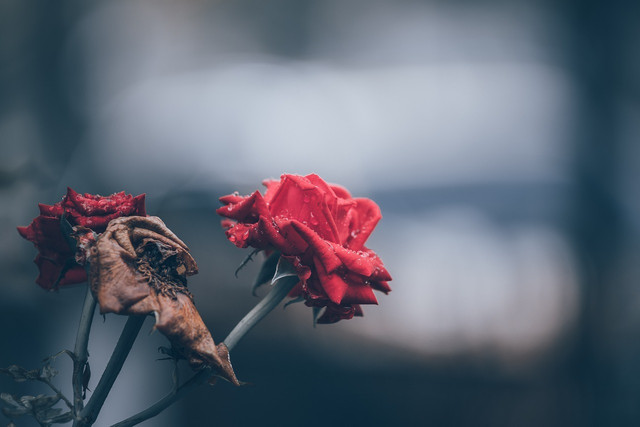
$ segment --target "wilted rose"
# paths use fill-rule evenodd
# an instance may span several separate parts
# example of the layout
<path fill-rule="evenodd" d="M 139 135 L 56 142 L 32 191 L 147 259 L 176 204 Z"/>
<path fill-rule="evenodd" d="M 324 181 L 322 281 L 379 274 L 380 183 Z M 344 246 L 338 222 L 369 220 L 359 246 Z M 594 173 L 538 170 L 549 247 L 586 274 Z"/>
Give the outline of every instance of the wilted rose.
<path fill-rule="evenodd" d="M 119 217 L 137 215 L 142 216 L 146 215 L 144 202 L 146 198 L 144 194 L 133 197 L 122 192 L 105 197 L 97 195 L 86 194 L 82 195 L 68 187 L 67 193 L 60 202 L 50 205 L 39 204 L 40 215 L 34 219 L 28 227 L 18 227 L 18 231 L 22 237 L 34 243 L 38 251 L 35 261 L 41 272 L 35 282 L 45 289 L 52 289 L 58 286 L 81 283 L 87 280 L 85 269 L 74 261 L 74 254 L 62 234 L 60 226 L 60 218 L 64 215 L 71 225 L 86 227 L 98 233 L 103 232 L 111 220 Z"/>
<path fill-rule="evenodd" d="M 262 182 L 268 189 L 263 197 L 258 190 L 247 197 L 235 194 L 224 196 L 220 200 L 225 206 L 218 209 L 216 213 L 231 219 L 222 221 L 228 239 L 237 246 L 280 251 L 296 268 L 300 281 L 290 293 L 290 297 L 303 297 L 308 306 L 327 308 L 317 322 L 322 323 L 332 323 L 358 315 L 362 315 L 360 304 L 378 304 L 373 289 L 387 293 L 391 290 L 387 283 L 391 278 L 379 257 L 363 245 L 381 218 L 380 209 L 372 200 L 364 198 L 353 198 L 344 187 L 328 184 L 315 174 L 304 176 L 284 174 L 279 181 L 269 180 Z"/>
<path fill-rule="evenodd" d="M 187 359 L 193 368 L 198 369 L 205 366 L 213 367 L 218 374 L 235 384 L 239 384 L 229 360 L 228 351 L 224 343 L 217 346 L 194 305 L 193 298 L 187 287 L 187 277 L 197 273 L 197 266 L 186 245 L 156 217 L 132 217 L 116 218 L 88 249 L 87 258 L 89 263 L 91 288 L 98 301 L 101 313 L 113 313 L 129 315 L 155 314 L 155 327 L 170 340 L 176 353 Z"/>

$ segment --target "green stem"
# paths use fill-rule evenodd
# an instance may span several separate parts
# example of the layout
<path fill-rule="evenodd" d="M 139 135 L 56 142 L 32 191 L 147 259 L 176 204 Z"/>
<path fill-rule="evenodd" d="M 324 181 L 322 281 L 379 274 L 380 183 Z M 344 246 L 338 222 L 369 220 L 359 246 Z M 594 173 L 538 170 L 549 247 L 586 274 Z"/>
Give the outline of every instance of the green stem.
<path fill-rule="evenodd" d="M 83 375 L 88 358 L 88 343 L 90 331 L 94 315 L 96 305 L 96 301 L 88 285 L 82 311 L 76 338 L 73 361 L 73 373 L 72 380 L 74 399 L 74 412 L 77 416 L 82 411 L 84 403 L 83 398 Z"/>
<path fill-rule="evenodd" d="M 244 317 L 234 328 L 225 339 L 224 342 L 230 352 L 244 336 L 282 301 L 299 281 L 298 276 L 290 276 L 280 280 L 274 285 L 272 290 L 248 313 Z"/>
<path fill-rule="evenodd" d="M 74 427 L 89 427 L 94 423 L 120 371 L 145 320 L 145 316 L 129 316 L 126 324 L 119 338 L 115 348 L 99 382 L 89 401 L 74 424 Z"/>
<path fill-rule="evenodd" d="M 297 276 L 293 277 L 286 277 L 280 280 L 274 285 L 272 290 L 238 323 L 225 339 L 224 342 L 230 351 L 234 348 L 241 338 L 245 336 L 252 328 L 278 305 L 287 295 L 299 280 Z M 131 427 L 157 415 L 172 404 L 188 393 L 197 386 L 203 384 L 210 377 L 211 372 L 208 368 L 197 373 L 180 386 L 175 388 L 173 391 L 150 407 L 125 420 L 113 425 L 112 427 Z"/>

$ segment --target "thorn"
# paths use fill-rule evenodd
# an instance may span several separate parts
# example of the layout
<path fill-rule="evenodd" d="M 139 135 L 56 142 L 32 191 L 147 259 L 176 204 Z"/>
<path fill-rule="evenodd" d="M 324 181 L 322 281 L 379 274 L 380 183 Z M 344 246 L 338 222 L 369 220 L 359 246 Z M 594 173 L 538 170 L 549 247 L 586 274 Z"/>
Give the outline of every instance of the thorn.
<path fill-rule="evenodd" d="M 303 302 L 305 300 L 304 297 L 300 296 L 296 298 L 291 300 L 284 304 L 283 309 L 283 310 L 287 308 L 287 306 L 291 305 L 291 304 Z"/>
<path fill-rule="evenodd" d="M 157 311 L 153 311 L 154 317 L 154 324 L 151 329 L 149 333 L 149 335 L 153 334 L 157 329 L 157 324 L 159 319 L 158 318 L 158 313 Z"/>
<path fill-rule="evenodd" d="M 315 328 L 317 324 L 317 320 L 320 316 L 321 312 L 321 308 L 319 307 L 313 307 L 313 327 Z"/>
<path fill-rule="evenodd" d="M 261 286 L 269 282 L 274 275 L 276 270 L 277 264 L 280 257 L 280 251 L 274 251 L 265 259 L 255 280 L 252 286 L 252 295 L 257 297 L 257 289 Z"/>
<path fill-rule="evenodd" d="M 254 249 L 241 263 L 235 271 L 234 275 L 237 279 L 238 278 L 238 274 L 241 269 L 245 267 L 248 263 L 248 262 L 253 260 L 253 256 L 260 252 L 262 250 L 260 249 Z"/>
<path fill-rule="evenodd" d="M 83 400 L 84 399 L 86 398 L 86 392 L 88 389 L 88 384 L 91 377 L 91 372 L 89 362 L 85 363 L 84 369 L 82 375 Z"/>
<path fill-rule="evenodd" d="M 51 290 L 56 291 L 58 292 L 60 283 L 66 274 L 70 269 L 76 265 L 77 265 L 74 259 L 70 258 L 65 261 L 65 262 L 58 276 L 51 289 Z"/>
<path fill-rule="evenodd" d="M 67 219 L 67 214 L 65 210 L 60 218 L 60 230 L 66 242 L 69 246 L 74 252 L 76 248 L 76 242 L 72 235 L 73 233 L 73 227 Z"/>

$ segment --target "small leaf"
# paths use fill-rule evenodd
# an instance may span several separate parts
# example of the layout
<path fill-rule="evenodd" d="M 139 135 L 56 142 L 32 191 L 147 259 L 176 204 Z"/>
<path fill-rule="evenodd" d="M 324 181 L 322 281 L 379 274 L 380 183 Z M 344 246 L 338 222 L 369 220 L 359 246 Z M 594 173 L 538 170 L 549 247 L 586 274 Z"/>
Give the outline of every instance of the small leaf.
<path fill-rule="evenodd" d="M 1 400 L 7 404 L 19 408 L 24 406 L 20 403 L 19 403 L 15 396 L 12 395 L 7 393 L 1 393 L 0 396 L 0 400 Z"/>
<path fill-rule="evenodd" d="M 274 276 L 280 255 L 280 252 L 274 251 L 267 257 L 263 263 L 259 272 L 252 286 L 252 293 L 255 297 L 256 293 L 256 290 L 262 285 L 270 281 L 273 276 Z"/>
<path fill-rule="evenodd" d="M 48 419 L 54 418 L 60 415 L 63 409 L 59 408 L 47 408 L 49 409 L 44 409 L 37 412 L 37 418 L 45 422 L 50 423 Z"/>
<path fill-rule="evenodd" d="M 49 380 L 54 377 L 58 374 L 58 371 L 47 363 L 40 369 L 39 374 L 39 378 L 42 379 Z"/>
<path fill-rule="evenodd" d="M 22 396 L 19 400 L 21 404 L 25 407 L 32 408 L 32 406 L 31 402 L 37 398 L 35 396 L 25 395 L 26 396 Z"/>
<path fill-rule="evenodd" d="M 43 363 L 47 363 L 47 364 L 54 360 L 61 355 L 64 354 L 68 355 L 75 363 L 76 358 L 75 354 L 72 351 L 68 350 L 61 350 L 61 351 L 55 354 L 44 359 L 43 358 Z"/>
<path fill-rule="evenodd" d="M 17 365 L 12 365 L 5 369 L 0 369 L 0 373 L 3 373 L 12 376 L 16 382 L 23 382 L 29 380 L 39 380 L 39 374 L 38 370 L 28 370 L 24 368 Z"/>
<path fill-rule="evenodd" d="M 52 395 L 41 395 L 35 396 L 23 396 L 20 400 L 24 406 L 29 407 L 40 410 L 49 408 L 56 404 L 61 398 L 60 394 Z"/>
<path fill-rule="evenodd" d="M 66 422 L 70 420 L 67 415 L 60 415 L 62 409 L 52 407 L 61 400 L 60 394 L 53 395 L 23 396 L 19 398 L 15 396 L 5 393 L 1 393 L 0 399 L 11 407 L 2 408 L 2 412 L 8 417 L 15 417 L 28 414 L 32 414 L 40 424 L 48 425 L 58 419 L 65 420 L 61 422 Z"/>
<path fill-rule="evenodd" d="M 36 420 L 42 424 L 49 425 L 51 424 L 57 419 L 61 416 L 62 409 L 58 408 L 49 408 L 51 409 L 46 409 L 35 412 Z M 67 417 L 62 417 L 65 418 Z M 65 422 L 67 421 L 62 421 Z"/>
<path fill-rule="evenodd" d="M 31 413 L 32 409 L 23 407 L 17 408 L 8 408 L 4 407 L 6 408 L 2 408 L 2 413 L 9 418 L 14 417 L 20 416 Z"/>
<path fill-rule="evenodd" d="M 272 285 L 278 281 L 286 277 L 290 277 L 295 276 L 297 277 L 297 272 L 294 266 L 288 261 L 281 256 L 277 264 L 273 278 L 271 280 Z"/>

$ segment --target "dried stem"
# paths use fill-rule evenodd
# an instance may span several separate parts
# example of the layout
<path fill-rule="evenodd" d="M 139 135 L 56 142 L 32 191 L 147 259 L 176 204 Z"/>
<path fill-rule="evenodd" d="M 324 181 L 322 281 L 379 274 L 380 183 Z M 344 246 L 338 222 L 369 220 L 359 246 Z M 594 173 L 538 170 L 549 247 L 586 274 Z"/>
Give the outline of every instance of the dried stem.
<path fill-rule="evenodd" d="M 73 357 L 73 373 L 72 380 L 74 399 L 73 409 L 76 416 L 82 411 L 84 403 L 83 400 L 83 375 L 88 357 L 88 343 L 90 331 L 94 315 L 96 305 L 96 301 L 88 285 L 77 333 Z"/>
<path fill-rule="evenodd" d="M 230 351 L 234 348 L 241 338 L 245 336 L 256 324 L 276 307 L 286 296 L 299 280 L 297 276 L 293 277 L 286 277 L 276 283 L 273 288 L 234 328 L 225 339 L 224 342 Z M 175 388 L 166 396 L 148 408 L 131 417 L 112 426 L 113 427 L 131 427 L 157 415 L 185 395 L 197 386 L 203 384 L 212 373 L 208 368 L 197 373 L 180 386 Z"/>
<path fill-rule="evenodd" d="M 75 427 L 87 427 L 92 425 L 95 421 L 126 359 L 137 336 L 145 320 L 145 316 L 129 316 L 126 324 L 119 338 L 115 348 L 99 382 L 89 401 L 73 425 Z"/>
<path fill-rule="evenodd" d="M 40 378 L 37 380 L 48 385 L 65 403 L 68 408 L 73 411 L 74 409 L 73 405 L 69 399 L 49 380 L 45 378 Z"/>

